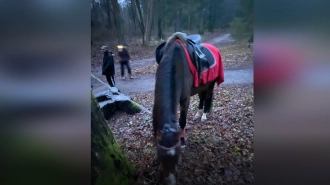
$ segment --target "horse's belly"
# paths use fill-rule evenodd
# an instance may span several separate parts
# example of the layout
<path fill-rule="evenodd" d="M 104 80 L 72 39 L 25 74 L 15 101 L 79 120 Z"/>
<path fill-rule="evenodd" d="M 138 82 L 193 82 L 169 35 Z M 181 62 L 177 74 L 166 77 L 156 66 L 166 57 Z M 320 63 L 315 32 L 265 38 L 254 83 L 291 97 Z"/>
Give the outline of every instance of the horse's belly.
<path fill-rule="evenodd" d="M 191 96 L 193 96 L 201 92 L 202 91 L 206 90 L 208 87 L 212 82 L 208 82 L 210 83 L 203 84 L 197 87 L 197 88 L 193 86 L 191 89 Z"/>

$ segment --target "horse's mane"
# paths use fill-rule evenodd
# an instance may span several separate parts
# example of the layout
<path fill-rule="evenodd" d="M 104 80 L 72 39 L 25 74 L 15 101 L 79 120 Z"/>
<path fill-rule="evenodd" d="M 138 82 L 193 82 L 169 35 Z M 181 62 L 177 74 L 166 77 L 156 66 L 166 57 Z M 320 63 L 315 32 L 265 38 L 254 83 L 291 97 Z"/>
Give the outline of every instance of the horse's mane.
<path fill-rule="evenodd" d="M 177 73 L 176 68 L 177 63 L 183 55 L 177 55 L 182 52 L 180 44 L 174 45 L 176 39 L 180 39 L 181 41 L 186 42 L 186 35 L 181 32 L 177 32 L 170 36 L 167 40 L 164 51 L 164 55 L 162 57 L 162 61 L 159 65 L 156 74 L 156 93 L 155 95 L 161 105 L 162 115 L 166 115 L 165 117 L 172 119 L 168 120 L 163 118 L 160 118 L 167 121 L 160 124 L 162 125 L 166 123 L 171 124 L 176 123 L 176 107 L 177 95 L 176 91 L 178 87 L 176 82 L 175 75 Z"/>
<path fill-rule="evenodd" d="M 181 32 L 176 32 L 173 34 L 168 38 L 164 47 L 165 52 L 177 38 L 178 39 L 181 41 L 183 42 L 181 43 L 186 43 L 187 41 L 187 35 L 185 33 Z"/>
<path fill-rule="evenodd" d="M 162 50 L 162 53 L 158 63 L 159 65 L 157 69 L 156 76 L 155 93 L 155 97 L 153 117 L 153 121 L 154 135 L 157 136 L 157 130 L 162 132 L 162 139 L 160 145 L 167 147 L 173 147 L 177 142 L 177 133 L 178 129 L 177 118 L 177 106 L 179 102 L 181 91 L 182 91 L 183 79 L 181 78 L 176 79 L 176 74 L 182 74 L 183 59 L 185 58 L 184 51 L 180 43 L 175 42 L 176 38 L 186 44 L 186 34 L 181 32 L 177 32 L 170 36 L 167 40 Z M 156 52 L 156 59 L 157 57 L 157 50 Z"/>

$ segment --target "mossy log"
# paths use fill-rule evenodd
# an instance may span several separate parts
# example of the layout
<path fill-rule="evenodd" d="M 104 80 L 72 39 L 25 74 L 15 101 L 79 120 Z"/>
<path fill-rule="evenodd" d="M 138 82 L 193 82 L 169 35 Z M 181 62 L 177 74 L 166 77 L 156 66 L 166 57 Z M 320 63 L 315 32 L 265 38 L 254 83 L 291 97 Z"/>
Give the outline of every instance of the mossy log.
<path fill-rule="evenodd" d="M 91 93 L 91 146 L 92 176 L 92 185 L 131 185 L 136 180 L 135 171 L 134 167 L 130 164 L 128 160 L 120 148 L 113 135 L 106 121 L 97 101 Z"/>
<path fill-rule="evenodd" d="M 130 97 L 128 96 L 107 90 L 107 91 L 100 92 L 96 94 L 94 96 L 97 101 L 98 102 L 101 109 L 102 110 L 106 120 L 108 120 L 114 115 L 117 110 L 124 112 L 127 114 L 133 115 L 137 113 L 141 112 L 141 109 L 134 103 L 130 101 Z"/>

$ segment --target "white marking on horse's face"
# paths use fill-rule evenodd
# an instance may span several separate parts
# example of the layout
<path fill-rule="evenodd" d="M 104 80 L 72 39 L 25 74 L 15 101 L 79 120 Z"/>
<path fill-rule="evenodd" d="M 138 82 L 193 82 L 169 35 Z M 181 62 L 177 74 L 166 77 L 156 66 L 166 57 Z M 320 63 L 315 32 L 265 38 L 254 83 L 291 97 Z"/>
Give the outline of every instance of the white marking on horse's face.
<path fill-rule="evenodd" d="M 171 149 L 167 151 L 167 154 L 171 156 L 174 156 L 175 154 L 175 149 Z"/>
<path fill-rule="evenodd" d="M 201 116 L 201 121 L 203 121 L 207 120 L 206 113 L 203 113 L 202 118 Z"/>

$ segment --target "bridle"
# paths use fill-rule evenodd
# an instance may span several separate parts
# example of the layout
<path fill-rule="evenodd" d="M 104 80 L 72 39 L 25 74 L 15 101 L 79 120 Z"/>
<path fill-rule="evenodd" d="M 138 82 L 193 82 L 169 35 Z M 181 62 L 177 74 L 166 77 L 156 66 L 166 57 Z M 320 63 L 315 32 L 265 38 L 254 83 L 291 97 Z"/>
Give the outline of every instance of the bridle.
<path fill-rule="evenodd" d="M 159 144 L 158 139 L 156 140 L 157 142 L 157 146 L 165 150 L 171 150 L 175 149 L 180 146 L 181 142 L 180 143 L 180 138 L 179 140 L 174 146 L 167 148 L 169 147 L 165 147 Z M 166 123 L 165 126 L 165 127 L 169 127 Z"/>
<path fill-rule="evenodd" d="M 176 148 L 180 146 L 180 140 L 172 147 L 168 148 L 163 146 L 158 143 L 160 142 L 157 142 L 158 147 L 159 147 L 165 150 L 171 150 Z"/>

